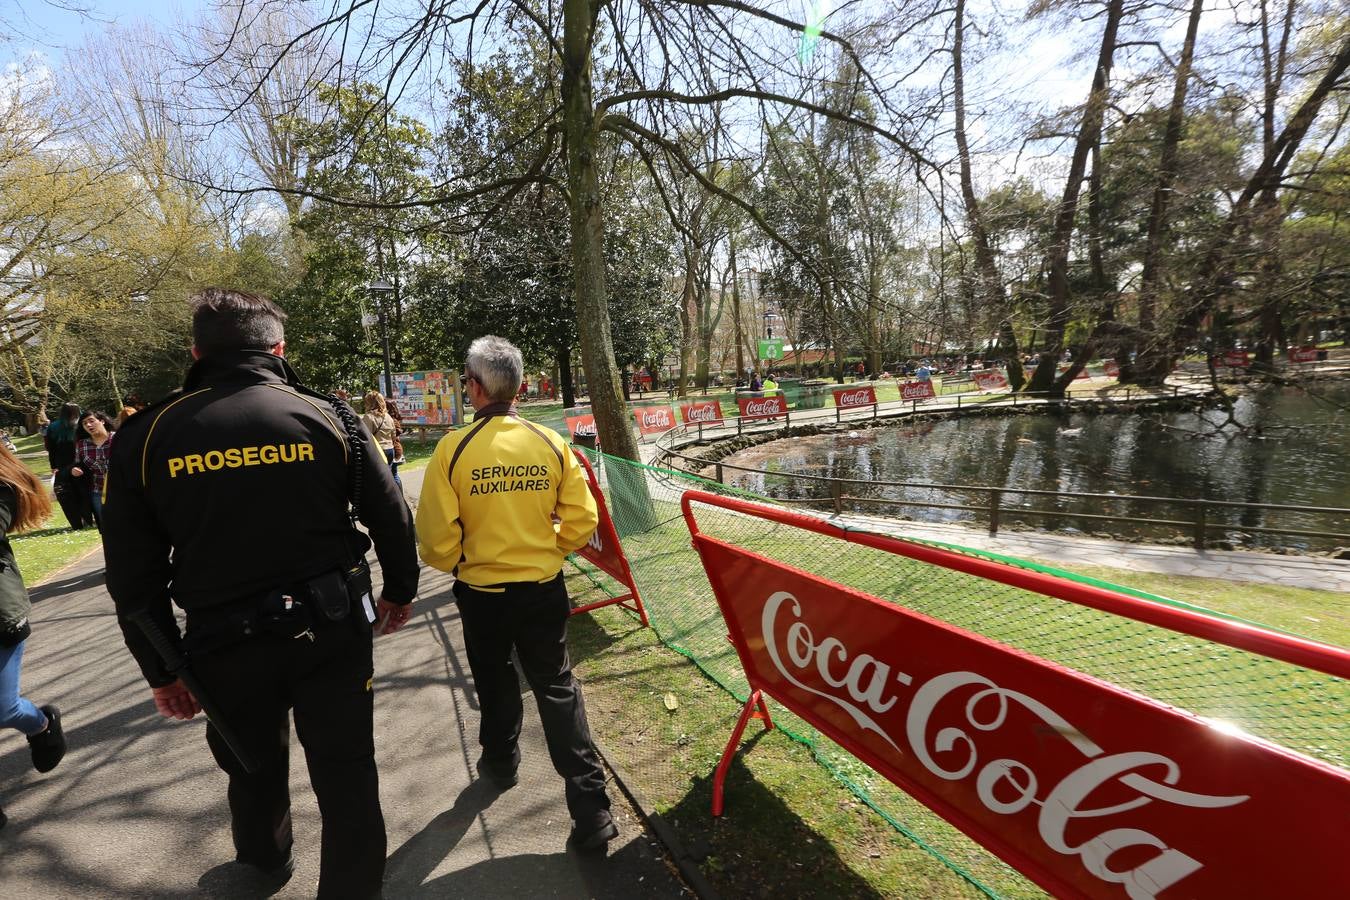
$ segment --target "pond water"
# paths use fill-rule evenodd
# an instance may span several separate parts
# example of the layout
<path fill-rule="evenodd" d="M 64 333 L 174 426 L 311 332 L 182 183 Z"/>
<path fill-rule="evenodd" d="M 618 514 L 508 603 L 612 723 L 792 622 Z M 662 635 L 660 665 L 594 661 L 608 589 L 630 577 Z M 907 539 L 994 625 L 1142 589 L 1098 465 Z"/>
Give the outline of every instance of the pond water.
<path fill-rule="evenodd" d="M 1238 421 L 1261 430 L 1212 432 L 1226 417 L 1221 410 L 1143 414 L 1071 414 L 957 418 L 774 441 L 727 457 L 723 462 L 755 469 L 863 480 L 844 487 L 845 507 L 854 511 L 931 521 L 988 523 L 988 513 L 875 503 L 883 499 L 988 507 L 988 493 L 883 485 L 887 481 L 1183 498 L 1350 508 L 1350 382 L 1320 382 L 1305 388 L 1265 387 L 1243 395 L 1235 404 Z M 1147 539 L 1190 537 L 1194 528 L 1094 520 L 1090 514 L 1194 521 L 1195 507 L 1116 500 L 1067 500 L 1009 493 L 1001 497 L 1001 523 Z M 1273 527 L 1344 533 L 1350 530 L 1345 516 L 1229 508 L 1208 511 L 1208 522 L 1224 525 L 1207 536 L 1250 545 L 1323 549 L 1340 543 L 1331 538 L 1268 535 L 1243 529 Z M 828 499 L 828 483 L 725 469 L 728 484 L 784 499 Z M 1065 512 L 1064 518 L 1024 515 L 1031 509 Z"/>

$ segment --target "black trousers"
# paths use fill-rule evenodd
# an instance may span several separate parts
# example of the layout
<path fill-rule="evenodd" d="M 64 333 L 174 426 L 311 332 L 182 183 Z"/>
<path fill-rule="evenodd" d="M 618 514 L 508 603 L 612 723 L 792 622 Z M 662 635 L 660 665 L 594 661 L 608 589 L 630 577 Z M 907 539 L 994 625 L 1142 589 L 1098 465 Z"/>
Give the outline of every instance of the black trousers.
<path fill-rule="evenodd" d="M 191 656 L 193 669 L 228 723 L 260 764 L 259 772 L 247 774 L 213 726 L 207 726 L 208 742 L 219 767 L 229 775 L 228 795 L 237 860 L 269 868 L 287 859 L 292 843 L 289 790 L 289 710 L 293 709 L 297 734 L 303 747 L 323 823 L 319 898 L 379 898 L 386 857 L 386 836 L 379 798 L 373 739 L 372 634 L 358 610 L 356 619 L 314 628 L 315 639 L 259 635 Z M 189 613 L 188 634 L 194 637 L 193 618 Z"/>
<path fill-rule="evenodd" d="M 521 688 L 510 654 L 515 650 L 537 705 L 554 769 L 564 778 L 567 807 L 576 820 L 610 807 L 603 770 L 589 732 L 581 688 L 573 676 L 566 644 L 566 627 L 570 606 L 562 574 L 547 584 L 511 584 L 503 592 L 479 590 L 459 581 L 454 586 L 481 714 L 479 738 L 485 762 L 497 768 L 514 768 L 520 760 L 518 745 L 523 715 Z"/>

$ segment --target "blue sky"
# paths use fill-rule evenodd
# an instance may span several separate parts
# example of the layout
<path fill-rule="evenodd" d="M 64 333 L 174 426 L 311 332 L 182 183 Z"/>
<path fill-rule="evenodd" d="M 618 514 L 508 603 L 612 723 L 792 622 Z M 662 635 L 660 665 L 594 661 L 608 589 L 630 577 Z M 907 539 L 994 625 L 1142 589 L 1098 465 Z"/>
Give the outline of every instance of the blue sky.
<path fill-rule="evenodd" d="M 86 31 L 100 31 L 110 22 L 126 24 L 142 19 L 163 25 L 171 24 L 177 20 L 180 12 L 193 12 L 206 4 L 201 0 L 55 0 L 0 0 L 0 28 L 9 32 L 8 39 L 0 42 L 0 59 L 6 65 L 36 52 L 51 57 L 58 56 L 67 48 L 79 45 Z"/>

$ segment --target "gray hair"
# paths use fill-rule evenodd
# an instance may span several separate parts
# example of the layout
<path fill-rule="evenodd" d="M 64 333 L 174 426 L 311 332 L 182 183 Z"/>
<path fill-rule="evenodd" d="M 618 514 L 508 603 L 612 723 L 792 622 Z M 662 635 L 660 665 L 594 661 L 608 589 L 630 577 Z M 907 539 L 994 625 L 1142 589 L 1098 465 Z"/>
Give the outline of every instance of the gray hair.
<path fill-rule="evenodd" d="M 490 335 L 473 340 L 466 356 L 466 374 L 478 381 L 492 402 L 509 403 L 517 396 L 523 375 L 523 360 L 520 350 L 504 338 Z"/>

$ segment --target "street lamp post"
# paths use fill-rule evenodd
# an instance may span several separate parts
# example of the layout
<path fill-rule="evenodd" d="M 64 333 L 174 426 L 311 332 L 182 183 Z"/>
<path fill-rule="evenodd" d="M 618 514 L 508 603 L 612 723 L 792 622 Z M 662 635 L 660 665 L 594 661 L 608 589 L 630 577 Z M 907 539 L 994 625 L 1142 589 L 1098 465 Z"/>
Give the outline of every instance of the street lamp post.
<path fill-rule="evenodd" d="M 376 313 L 381 337 L 383 358 L 384 392 L 386 396 L 393 396 L 390 353 L 384 305 L 384 296 L 395 291 L 395 286 L 381 276 L 371 281 L 367 287 L 376 308 Z"/>

